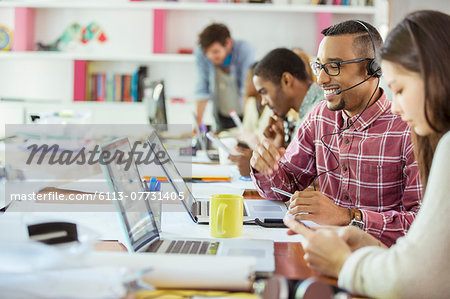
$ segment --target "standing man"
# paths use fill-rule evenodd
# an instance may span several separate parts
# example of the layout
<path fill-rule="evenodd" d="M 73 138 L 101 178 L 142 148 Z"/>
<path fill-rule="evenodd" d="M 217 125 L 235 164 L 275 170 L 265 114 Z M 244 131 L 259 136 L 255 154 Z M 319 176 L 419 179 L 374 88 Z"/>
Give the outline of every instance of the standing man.
<path fill-rule="evenodd" d="M 417 164 L 414 157 L 410 134 L 410 127 L 391 111 L 391 104 L 377 83 L 382 72 L 374 58 L 383 41 L 376 29 L 368 23 L 350 20 L 322 30 L 325 37 L 320 44 L 316 62 L 312 63 L 312 69 L 318 77 L 318 83 L 323 89 L 326 100 L 315 106 L 300 127 L 297 136 L 284 153 L 269 140 L 265 140 L 254 150 L 251 162 L 254 181 L 261 195 L 267 198 L 285 200 L 289 198 L 273 192 L 270 187 L 277 187 L 293 194 L 290 204 L 290 213 L 302 220 L 312 220 L 319 224 L 340 225 L 356 225 L 380 240 L 387 246 L 393 245 L 398 237 L 405 235 L 420 207 L 422 191 Z M 320 191 L 304 191 L 317 177 Z"/>
<path fill-rule="evenodd" d="M 199 36 L 199 44 L 195 51 L 195 55 L 198 77 L 195 91 L 195 95 L 197 100 L 197 121 L 201 124 L 206 105 L 210 99 L 213 105 L 213 111 L 216 124 L 216 130 L 218 131 L 234 127 L 234 123 L 229 115 L 230 110 L 234 110 L 242 119 L 243 105 L 243 96 L 245 89 L 245 83 L 247 70 L 254 62 L 254 50 L 248 42 L 239 40 L 233 40 L 227 27 L 222 24 L 213 23 L 204 29 Z"/>

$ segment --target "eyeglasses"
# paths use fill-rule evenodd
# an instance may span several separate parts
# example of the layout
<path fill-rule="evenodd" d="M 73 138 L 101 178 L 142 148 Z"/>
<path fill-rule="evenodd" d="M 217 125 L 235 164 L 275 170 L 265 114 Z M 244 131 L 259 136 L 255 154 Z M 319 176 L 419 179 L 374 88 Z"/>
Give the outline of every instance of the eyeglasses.
<path fill-rule="evenodd" d="M 357 63 L 369 60 L 372 60 L 369 58 L 361 58 L 359 59 L 349 60 L 345 61 L 335 62 L 330 62 L 322 64 L 318 62 L 311 62 L 310 65 L 314 74 L 314 75 L 319 76 L 321 69 L 324 69 L 326 73 L 330 76 L 337 76 L 340 74 L 341 66 L 342 65 L 353 63 Z"/>

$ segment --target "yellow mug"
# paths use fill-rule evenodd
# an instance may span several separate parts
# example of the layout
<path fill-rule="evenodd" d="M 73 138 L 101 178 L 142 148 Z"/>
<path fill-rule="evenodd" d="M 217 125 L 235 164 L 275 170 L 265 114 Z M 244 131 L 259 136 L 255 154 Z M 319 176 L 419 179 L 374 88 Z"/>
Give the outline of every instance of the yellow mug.
<path fill-rule="evenodd" d="M 221 194 L 212 195 L 210 199 L 210 233 L 212 237 L 219 238 L 230 238 L 237 237 L 242 235 L 243 219 L 243 196 L 239 195 Z"/>

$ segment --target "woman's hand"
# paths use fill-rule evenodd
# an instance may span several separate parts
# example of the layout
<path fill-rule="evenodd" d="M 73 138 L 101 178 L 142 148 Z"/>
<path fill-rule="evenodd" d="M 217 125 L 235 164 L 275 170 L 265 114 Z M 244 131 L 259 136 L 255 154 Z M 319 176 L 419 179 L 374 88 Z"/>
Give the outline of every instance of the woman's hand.
<path fill-rule="evenodd" d="M 310 268 L 327 276 L 337 278 L 345 262 L 352 252 L 349 246 L 345 242 L 334 230 L 318 230 L 311 235 L 303 245 L 305 252 L 304 258 Z"/>
<path fill-rule="evenodd" d="M 312 227 L 311 230 L 315 231 L 324 230 L 330 230 L 335 231 L 340 238 L 347 243 L 350 248 L 352 252 L 357 250 L 363 247 L 370 246 L 379 246 L 384 248 L 388 248 L 385 245 L 371 235 L 354 226 L 320 226 L 316 227 Z M 297 234 L 293 230 L 289 230 L 287 234 Z"/>
<path fill-rule="evenodd" d="M 304 258 L 310 268 L 328 276 L 337 278 L 342 267 L 347 258 L 349 257 L 352 251 L 348 244 L 340 237 L 335 229 L 318 229 L 315 231 L 307 227 L 295 218 L 295 216 L 287 213 L 284 219 L 284 223 L 291 229 L 290 234 L 296 233 L 301 234 L 305 237 L 306 241 L 303 245 L 305 252 Z"/>
<path fill-rule="evenodd" d="M 354 226 L 346 226 L 344 227 L 324 227 L 324 229 L 335 229 L 340 237 L 345 241 L 352 251 L 352 252 L 363 247 L 368 246 L 381 246 L 379 247 L 387 248 L 383 243 L 371 235 L 358 228 Z M 316 229 L 320 231 L 321 227 L 318 227 Z"/>

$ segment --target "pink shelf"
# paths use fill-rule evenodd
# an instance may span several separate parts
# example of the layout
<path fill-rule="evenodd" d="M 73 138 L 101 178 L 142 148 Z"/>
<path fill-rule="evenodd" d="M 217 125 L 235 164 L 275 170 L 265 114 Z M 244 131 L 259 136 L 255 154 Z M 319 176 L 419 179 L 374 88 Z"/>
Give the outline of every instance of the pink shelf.
<path fill-rule="evenodd" d="M 13 51 L 31 51 L 35 49 L 34 42 L 34 35 L 35 15 L 35 11 L 33 8 L 17 7 L 15 9 L 15 18 L 13 44 Z"/>
<path fill-rule="evenodd" d="M 76 101 L 85 101 L 86 97 L 86 87 L 87 65 L 87 61 L 83 60 L 74 60 L 74 81 L 73 100 Z"/>
<path fill-rule="evenodd" d="M 166 31 L 165 33 L 166 23 L 166 10 L 160 9 L 156 9 L 154 10 L 153 33 L 153 53 L 158 54 L 165 53 L 165 39 Z"/>
<path fill-rule="evenodd" d="M 322 30 L 332 25 L 332 13 L 317 13 L 316 18 L 316 26 L 317 30 L 316 35 L 316 50 L 318 50 L 321 40 L 322 42 L 323 36 L 321 33 Z"/>

